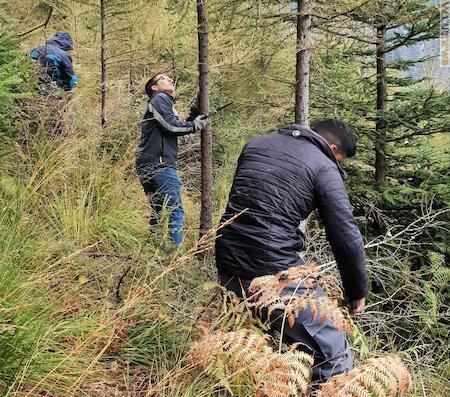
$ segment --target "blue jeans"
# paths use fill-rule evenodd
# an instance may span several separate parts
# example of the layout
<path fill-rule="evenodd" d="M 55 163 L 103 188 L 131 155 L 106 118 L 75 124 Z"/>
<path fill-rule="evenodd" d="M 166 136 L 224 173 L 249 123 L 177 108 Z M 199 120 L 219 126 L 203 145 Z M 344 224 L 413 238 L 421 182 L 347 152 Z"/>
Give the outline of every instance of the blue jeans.
<path fill-rule="evenodd" d="M 142 168 L 138 169 L 138 174 L 142 185 L 146 194 L 150 199 L 152 208 L 149 221 L 151 227 L 157 225 L 160 220 L 161 211 L 165 208 L 169 210 L 169 234 L 173 243 L 177 245 L 181 244 L 183 236 L 184 212 L 181 197 L 181 181 L 177 173 L 176 169 L 169 167 L 163 167 L 159 168 Z"/>
<path fill-rule="evenodd" d="M 275 330 L 279 332 L 283 329 L 283 335 L 283 339 L 289 344 L 301 342 L 301 344 L 296 348 L 314 356 L 314 365 L 312 371 L 312 381 L 315 383 L 323 383 L 333 376 L 349 371 L 353 368 L 352 363 L 352 355 L 344 332 L 336 329 L 330 320 L 320 321 L 319 315 L 316 319 L 308 308 L 301 311 L 295 321 L 293 327 L 289 327 L 287 323 L 283 328 L 283 311 L 277 309 L 272 312 L 270 319 L 270 327 L 271 331 Z M 238 297 L 243 298 L 244 293 L 249 296 L 247 291 L 251 281 L 219 273 L 219 284 L 236 293 Z M 281 294 L 296 295 L 301 296 L 306 290 L 300 287 L 296 292 L 295 286 L 288 286 L 283 290 Z M 325 295 L 323 291 L 319 286 L 314 289 L 321 296 Z M 265 311 L 260 319 L 265 322 L 268 320 Z M 259 313 L 253 314 L 259 317 Z"/>

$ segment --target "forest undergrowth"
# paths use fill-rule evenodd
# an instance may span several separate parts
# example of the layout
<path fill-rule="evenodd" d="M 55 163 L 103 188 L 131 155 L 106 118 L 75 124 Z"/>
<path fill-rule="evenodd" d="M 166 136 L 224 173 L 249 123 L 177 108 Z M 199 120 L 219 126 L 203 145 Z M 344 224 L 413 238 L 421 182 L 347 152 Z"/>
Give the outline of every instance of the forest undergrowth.
<path fill-rule="evenodd" d="M 0 106 L 0 394 L 4 396 L 91 397 L 163 397 L 262 396 L 269 392 L 309 394 L 309 358 L 297 354 L 277 335 L 264 335 L 267 326 L 252 318 L 250 306 L 218 286 L 212 250 L 240 150 L 251 136 L 274 131 L 291 116 L 292 63 L 288 31 L 282 29 L 283 42 L 275 25 L 266 29 L 220 31 L 229 14 L 217 22 L 211 50 L 218 60 L 211 73 L 213 107 L 238 97 L 233 112 L 214 119 L 214 229 L 198 242 L 199 196 L 199 136 L 186 138 L 179 144 L 186 224 L 185 240 L 178 249 L 169 242 L 166 215 L 157 231 L 148 232 L 148 204 L 134 170 L 134 155 L 144 103 L 141 89 L 151 70 L 161 67 L 176 73 L 181 80 L 178 107 L 186 109 L 194 91 L 193 45 L 188 35 L 196 30 L 190 24 L 178 24 L 175 2 L 164 2 L 170 6 L 145 8 L 134 16 L 138 32 L 133 32 L 133 47 L 139 47 L 151 36 L 151 65 L 111 64 L 108 91 L 108 122 L 102 127 L 99 122 L 99 79 L 96 61 L 95 16 L 89 4 L 57 0 L 51 28 L 66 29 L 72 17 L 77 45 L 76 68 L 81 80 L 75 95 L 57 99 L 35 94 L 35 70 L 19 47 L 18 38 L 6 34 L 0 25 Z M 400 167 L 398 177 L 389 176 L 385 190 L 378 190 L 367 182 L 373 173 L 371 145 L 366 134 L 373 110 L 355 109 L 333 101 L 352 97 L 359 107 L 370 96 L 366 93 L 374 87 L 359 67 L 341 61 L 341 42 L 324 49 L 321 41 L 315 52 L 313 78 L 314 116 L 336 115 L 357 123 L 364 153 L 349 165 L 349 191 L 365 241 L 370 287 L 365 313 L 351 320 L 344 309 L 335 319 L 347 330 L 356 369 L 320 392 L 376 397 L 404 390 L 412 375 L 411 397 L 446 397 L 450 388 L 450 270 L 448 266 L 448 222 L 450 216 L 443 164 L 447 140 L 441 136 L 426 138 L 419 148 L 420 160 Z M 320 281 L 333 299 L 340 300 L 339 275 L 319 221 L 314 216 L 308 219 L 306 259 L 320 270 Z M 5 9 L 21 21 L 15 32 L 34 25 L 47 15 L 46 2 L 23 0 L 21 8 L 9 1 Z M 288 302 L 287 327 L 306 301 Z M 22 49 L 28 49 L 49 32 L 23 40 Z M 356 91 L 355 70 L 365 79 L 360 93 Z M 413 156 L 416 147 L 411 146 L 401 151 L 403 157 Z M 143 21 L 158 28 L 150 35 Z M 395 377 L 385 373 L 387 367 L 394 369 Z M 183 7 L 183 18 L 191 11 Z"/>
<path fill-rule="evenodd" d="M 10 140 L 10 151 L 2 159 L 1 202 L 1 328 L 0 349 L 1 387 L 5 396 L 212 396 L 238 390 L 238 396 L 254 395 L 247 375 L 233 376 L 233 370 L 216 377 L 198 370 L 198 365 L 189 361 L 190 346 L 208 329 L 226 332 L 249 328 L 260 334 L 247 309 L 218 288 L 211 253 L 216 230 L 197 243 L 197 206 L 192 198 L 185 194 L 188 217 L 186 240 L 179 249 L 172 247 L 163 224 L 157 233 L 149 233 L 146 225 L 147 203 L 132 168 L 132 144 L 118 157 L 113 146 L 102 150 L 102 133 L 94 130 L 74 132 L 62 113 L 56 118 L 36 106 L 42 98 L 34 98 L 31 123 L 26 123 L 20 139 Z M 356 366 L 366 359 L 393 353 L 400 355 L 413 374 L 413 396 L 444 396 L 448 386 L 448 304 L 445 294 L 450 275 L 438 254 L 431 258 L 434 267 L 417 271 L 408 268 L 407 255 L 413 255 L 415 239 L 432 229 L 445 227 L 439 219 L 447 210 L 436 211 L 424 206 L 422 216 L 410 225 L 395 225 L 384 235 L 366 242 L 370 275 L 380 287 L 369 295 L 366 312 L 353 321 L 350 336 Z M 337 282 L 335 266 L 323 236 L 312 220 L 309 230 L 311 244 L 306 255 L 318 264 L 328 283 L 335 286 Z M 281 342 L 271 341 L 275 351 Z M 202 260 L 197 253 L 207 251 Z M 76 121 L 81 116 L 72 110 Z"/>

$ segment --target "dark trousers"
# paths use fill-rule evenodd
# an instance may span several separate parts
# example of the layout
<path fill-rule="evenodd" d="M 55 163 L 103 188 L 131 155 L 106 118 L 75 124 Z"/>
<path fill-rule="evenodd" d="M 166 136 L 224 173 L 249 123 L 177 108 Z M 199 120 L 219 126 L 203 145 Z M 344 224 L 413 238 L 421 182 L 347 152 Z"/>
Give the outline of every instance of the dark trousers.
<path fill-rule="evenodd" d="M 287 321 L 285 321 L 283 332 L 283 339 L 287 344 L 300 343 L 298 349 L 306 352 L 314 357 L 314 364 L 312 374 L 312 378 L 313 382 L 323 383 L 332 376 L 346 372 L 352 369 L 352 355 L 344 332 L 336 329 L 328 319 L 321 323 L 318 318 L 314 320 L 311 311 L 306 309 L 300 312 L 292 328 L 288 326 Z M 251 280 L 246 280 L 219 273 L 219 283 L 237 294 L 239 298 L 249 297 L 248 290 Z M 281 333 L 283 321 L 283 310 L 274 310 L 271 315 L 270 320 L 270 329 Z M 302 295 L 306 290 L 300 287 L 295 292 L 296 286 L 289 286 L 283 290 L 282 294 L 297 295 Z M 319 287 L 315 288 L 320 297 L 324 295 L 323 290 Z M 267 320 L 263 312 L 262 318 L 263 322 Z"/>

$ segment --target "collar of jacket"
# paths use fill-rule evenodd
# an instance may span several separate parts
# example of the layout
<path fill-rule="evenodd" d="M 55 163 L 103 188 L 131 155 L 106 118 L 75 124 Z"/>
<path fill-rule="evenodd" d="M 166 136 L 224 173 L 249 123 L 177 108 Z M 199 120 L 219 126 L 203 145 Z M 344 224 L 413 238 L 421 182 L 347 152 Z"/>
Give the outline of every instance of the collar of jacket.
<path fill-rule="evenodd" d="M 163 91 L 160 91 L 156 92 L 156 93 L 152 95 L 152 98 L 158 95 L 164 95 L 168 97 L 172 102 L 173 103 L 175 103 L 175 98 L 171 95 Z"/>
<path fill-rule="evenodd" d="M 346 178 L 346 174 L 337 161 L 335 156 L 333 152 L 327 142 L 322 136 L 310 129 L 306 127 L 302 126 L 298 124 L 290 124 L 279 128 L 278 133 L 292 136 L 298 139 L 304 139 L 309 141 L 315 145 L 329 158 L 335 163 L 342 177 L 342 178 Z"/>

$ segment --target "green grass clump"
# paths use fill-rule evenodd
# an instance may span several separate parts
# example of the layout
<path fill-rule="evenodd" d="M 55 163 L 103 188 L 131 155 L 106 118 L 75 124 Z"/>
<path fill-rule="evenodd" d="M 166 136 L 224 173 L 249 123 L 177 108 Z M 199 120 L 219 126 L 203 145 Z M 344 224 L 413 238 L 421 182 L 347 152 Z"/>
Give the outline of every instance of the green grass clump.
<path fill-rule="evenodd" d="M 0 391 L 5 396 L 32 396 L 44 393 L 58 396 L 81 395 L 107 395 L 113 390 L 130 393 L 146 386 L 140 379 L 147 377 L 154 383 L 159 395 L 200 395 L 208 382 L 181 366 L 187 347 L 187 336 L 192 324 L 193 306 L 205 298 L 201 295 L 191 296 L 189 288 L 202 281 L 198 274 L 183 269 L 198 262 L 195 255 L 199 248 L 194 243 L 197 233 L 188 230 L 186 244 L 179 249 L 172 247 L 162 225 L 157 234 L 149 234 L 147 227 L 147 202 L 129 160 L 131 149 L 119 159 L 116 151 L 98 151 L 101 135 L 94 132 L 71 134 L 49 120 L 50 115 L 43 111 L 40 117 L 33 118 L 21 139 L 12 142 L 11 153 L 1 162 L 0 197 Z M 185 373 L 181 382 L 170 378 L 174 367 Z M 183 283 L 189 287 L 183 292 L 178 287 Z"/>

